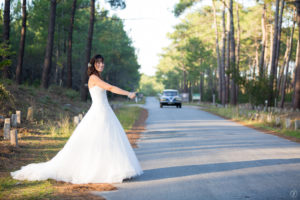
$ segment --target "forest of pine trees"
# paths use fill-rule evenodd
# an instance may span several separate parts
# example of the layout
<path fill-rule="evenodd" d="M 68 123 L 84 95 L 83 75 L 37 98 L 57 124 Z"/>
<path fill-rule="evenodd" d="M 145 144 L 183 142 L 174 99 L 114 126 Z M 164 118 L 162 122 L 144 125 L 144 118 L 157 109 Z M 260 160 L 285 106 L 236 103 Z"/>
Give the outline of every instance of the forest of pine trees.
<path fill-rule="evenodd" d="M 87 100 L 87 89 L 86 85 L 87 81 L 87 63 L 94 54 L 101 54 L 105 57 L 106 69 L 102 75 L 104 80 L 128 90 L 132 90 L 137 89 L 140 77 L 138 70 L 140 67 L 137 61 L 136 51 L 132 44 L 132 42 L 125 31 L 123 21 L 116 16 L 110 17 L 109 11 L 103 9 L 99 2 L 94 0 L 36 0 L 32 1 L 20 0 L 5 0 L 0 11 L 1 33 L 0 70 L 1 80 L 10 79 L 19 84 L 26 84 L 46 88 L 53 84 L 73 89 L 80 90 L 82 100 Z M 124 1 L 120 0 L 114 0 L 112 1 L 105 1 L 114 9 L 123 9 L 126 5 Z"/>
<path fill-rule="evenodd" d="M 268 106 L 275 106 L 282 107 L 287 106 L 300 109 L 300 76 L 299 43 L 300 35 L 299 31 L 300 21 L 300 1 L 284 0 L 266 0 L 252 1 L 252 5 L 242 4 L 237 0 L 211 0 L 210 5 L 198 6 L 203 1 L 189 0 L 181 0 L 175 5 L 174 15 L 181 18 L 181 23 L 177 24 L 174 31 L 168 35 L 173 42 L 165 48 L 157 68 L 156 79 L 163 83 L 166 88 L 178 88 L 183 92 L 191 94 L 200 93 L 203 101 L 211 101 L 215 94 L 219 102 L 224 105 L 229 103 L 233 105 L 249 102 L 254 105 L 263 105 L 267 102 Z"/>

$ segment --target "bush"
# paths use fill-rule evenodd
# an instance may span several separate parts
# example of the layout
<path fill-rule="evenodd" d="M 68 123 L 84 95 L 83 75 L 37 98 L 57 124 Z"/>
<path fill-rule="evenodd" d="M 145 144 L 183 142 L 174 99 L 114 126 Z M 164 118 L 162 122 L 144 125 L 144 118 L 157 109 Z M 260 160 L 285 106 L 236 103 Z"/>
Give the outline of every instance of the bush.
<path fill-rule="evenodd" d="M 48 89 L 49 92 L 59 95 L 63 95 L 64 93 L 64 88 L 61 87 L 57 85 L 50 85 Z"/>
<path fill-rule="evenodd" d="M 50 124 L 48 128 L 49 132 L 52 136 L 70 136 L 74 130 L 75 126 L 70 122 L 70 118 L 67 116 L 60 116 L 60 117 L 59 121 L 52 123 L 48 123 Z"/>
<path fill-rule="evenodd" d="M 71 99 L 73 100 L 78 97 L 79 97 L 79 92 L 76 91 L 72 89 L 68 89 L 57 85 L 52 85 L 49 87 L 49 91 L 52 93 L 62 96 L 66 96 Z"/>
<path fill-rule="evenodd" d="M 12 110 L 15 109 L 15 100 L 12 94 L 7 90 L 6 89 L 4 85 L 0 83 L 0 112 L 3 113 L 7 113 L 7 112 Z"/>
<path fill-rule="evenodd" d="M 66 89 L 65 94 L 67 97 L 73 100 L 79 97 L 79 92 L 72 89 Z"/>
<path fill-rule="evenodd" d="M 252 104 L 256 105 L 265 104 L 265 100 L 268 99 L 269 90 L 268 89 L 268 79 L 264 78 L 263 79 L 255 80 L 248 80 L 244 82 L 246 93 L 248 95 L 249 101 Z"/>

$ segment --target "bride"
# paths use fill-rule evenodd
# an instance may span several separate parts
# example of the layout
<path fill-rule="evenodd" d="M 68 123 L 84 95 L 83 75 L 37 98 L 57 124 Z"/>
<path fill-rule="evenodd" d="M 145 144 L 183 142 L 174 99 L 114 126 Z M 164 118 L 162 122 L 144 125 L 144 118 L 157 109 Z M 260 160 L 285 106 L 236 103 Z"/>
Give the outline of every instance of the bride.
<path fill-rule="evenodd" d="M 143 173 L 135 154 L 120 123 L 109 105 L 106 94 L 107 90 L 120 95 L 126 95 L 131 99 L 135 97 L 135 93 L 126 91 L 105 82 L 99 77 L 104 68 L 104 58 L 100 55 L 95 55 L 90 61 L 88 65 L 88 71 L 89 79 L 88 84 L 89 90 L 92 100 L 92 105 L 82 120 L 78 125 L 65 145 L 51 160 L 41 163 L 35 163 L 24 166 L 19 170 L 11 173 L 12 177 L 19 180 L 41 180 L 54 179 L 60 181 L 70 182 L 75 184 L 94 183 L 116 183 L 121 182 L 125 179 L 140 175 Z"/>

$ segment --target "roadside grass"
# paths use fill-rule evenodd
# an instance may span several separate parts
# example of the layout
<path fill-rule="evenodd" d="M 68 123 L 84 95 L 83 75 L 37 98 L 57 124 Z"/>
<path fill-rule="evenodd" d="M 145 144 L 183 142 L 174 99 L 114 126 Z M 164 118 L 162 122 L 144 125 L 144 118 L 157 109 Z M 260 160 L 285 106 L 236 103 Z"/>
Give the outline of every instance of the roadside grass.
<path fill-rule="evenodd" d="M 280 134 L 279 135 L 291 137 L 291 139 L 296 138 L 296 139 L 300 139 L 300 130 L 298 130 L 288 129 L 283 126 L 279 127 L 276 126 L 274 120 L 270 122 L 255 120 L 250 119 L 244 116 L 240 116 L 238 111 L 236 107 L 230 107 L 226 108 L 218 107 L 212 105 L 206 104 L 200 104 L 201 109 L 228 119 L 234 120 L 240 122 L 241 122 L 245 125 L 246 125 L 252 126 L 259 129 L 276 133 Z M 256 113 L 256 111 L 252 110 L 247 110 L 245 114 L 245 115 L 252 114 L 252 115 Z M 268 113 L 263 113 L 266 114 Z"/>
<path fill-rule="evenodd" d="M 66 116 L 60 115 L 60 120 L 55 122 L 49 121 L 46 127 L 46 131 L 52 136 L 63 136 L 68 137 L 71 135 L 75 128 L 74 124 L 71 121 L 70 117 L 68 116 Z"/>
<path fill-rule="evenodd" d="M 185 105 L 198 106 L 203 104 L 199 104 L 199 102 L 195 101 L 194 101 L 192 102 L 182 102 L 183 107 Z"/>
<path fill-rule="evenodd" d="M 2 178 L 1 176 L 0 181 L 0 199 L 7 199 L 22 200 L 43 199 L 47 199 L 51 198 L 51 194 L 56 190 L 52 187 L 51 181 L 50 180 L 44 181 L 20 181 L 14 180 L 8 177 Z"/>
<path fill-rule="evenodd" d="M 264 129 L 269 131 L 273 131 L 281 134 L 284 135 L 292 137 L 299 138 L 300 140 L 300 131 L 298 130 L 294 130 L 283 128 L 275 128 L 271 126 L 273 125 L 269 125 L 265 123 L 254 122 L 254 124 L 252 121 L 252 123 L 248 121 L 248 124 L 252 125 L 258 128 Z"/>
<path fill-rule="evenodd" d="M 75 128 L 69 115 L 62 115 L 61 113 L 58 120 L 50 120 L 46 122 L 41 119 L 28 125 L 29 129 L 20 129 L 20 137 L 19 144 L 20 148 L 10 146 L 8 141 L 0 141 L 0 199 L 6 200 L 49 199 L 60 199 L 65 197 L 68 199 L 78 199 L 69 194 L 76 192 L 76 188 L 74 189 L 73 185 L 68 185 L 68 183 L 60 183 L 54 180 L 38 181 L 20 181 L 12 179 L 10 175 L 10 172 L 20 169 L 21 166 L 36 162 L 44 162 L 51 159 L 64 145 L 74 130 Z M 135 122 L 138 118 L 142 108 L 131 106 L 123 106 L 115 111 L 117 116 L 125 130 L 130 130 Z M 97 190 L 111 190 L 116 188 L 109 184 L 103 184 L 98 186 Z M 70 189 L 60 189 L 66 187 Z M 84 184 L 83 188 L 88 187 Z M 102 199 L 100 196 L 96 199 Z M 68 196 L 66 193 L 68 191 Z"/>
<path fill-rule="evenodd" d="M 130 130 L 132 127 L 134 123 L 138 118 L 139 116 L 140 111 L 141 113 L 142 108 L 134 106 L 130 107 L 124 106 L 115 111 L 116 114 L 120 122 L 125 130 Z"/>

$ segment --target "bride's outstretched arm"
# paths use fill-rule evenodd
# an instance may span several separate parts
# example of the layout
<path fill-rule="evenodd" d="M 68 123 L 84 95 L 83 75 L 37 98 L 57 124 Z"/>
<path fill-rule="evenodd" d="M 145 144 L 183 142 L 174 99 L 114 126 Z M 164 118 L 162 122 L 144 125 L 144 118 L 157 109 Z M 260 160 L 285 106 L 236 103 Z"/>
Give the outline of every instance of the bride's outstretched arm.
<path fill-rule="evenodd" d="M 113 93 L 119 94 L 121 95 L 125 95 L 129 97 L 129 98 L 133 98 L 135 97 L 135 93 L 133 92 L 129 92 L 115 86 L 109 84 L 102 80 L 96 76 L 92 75 L 91 77 L 95 83 L 95 84 L 104 89 L 112 92 Z"/>

